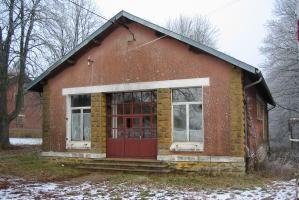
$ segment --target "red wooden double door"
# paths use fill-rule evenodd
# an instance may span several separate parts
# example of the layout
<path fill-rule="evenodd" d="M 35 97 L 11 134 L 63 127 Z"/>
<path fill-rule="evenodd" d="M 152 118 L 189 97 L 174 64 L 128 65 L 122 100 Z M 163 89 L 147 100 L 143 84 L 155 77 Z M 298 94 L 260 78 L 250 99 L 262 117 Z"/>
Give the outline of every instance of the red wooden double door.
<path fill-rule="evenodd" d="M 156 97 L 156 91 L 142 91 L 138 92 L 115 93 L 107 95 L 107 157 L 131 158 L 135 158 L 156 159 L 157 153 L 157 136 Z"/>

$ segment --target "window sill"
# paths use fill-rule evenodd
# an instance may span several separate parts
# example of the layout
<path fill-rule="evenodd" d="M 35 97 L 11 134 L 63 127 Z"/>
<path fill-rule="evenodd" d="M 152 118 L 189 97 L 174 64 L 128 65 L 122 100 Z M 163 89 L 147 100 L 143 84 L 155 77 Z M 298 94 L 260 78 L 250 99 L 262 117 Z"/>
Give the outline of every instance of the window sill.
<path fill-rule="evenodd" d="M 69 141 L 71 142 L 67 142 L 66 147 L 66 149 L 90 149 L 91 147 L 91 142 L 77 141 Z"/>
<path fill-rule="evenodd" d="M 171 151 L 180 152 L 202 152 L 203 150 L 203 142 L 176 142 L 172 143 L 172 144 L 170 148 Z"/>

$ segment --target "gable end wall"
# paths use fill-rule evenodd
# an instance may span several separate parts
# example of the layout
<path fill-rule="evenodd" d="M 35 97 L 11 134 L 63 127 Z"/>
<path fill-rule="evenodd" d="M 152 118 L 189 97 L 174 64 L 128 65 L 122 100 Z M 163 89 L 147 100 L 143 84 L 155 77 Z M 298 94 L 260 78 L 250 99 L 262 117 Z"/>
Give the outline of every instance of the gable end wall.
<path fill-rule="evenodd" d="M 82 87 L 115 84 L 195 78 L 209 78 L 210 85 L 203 88 L 204 132 L 204 149 L 200 152 L 173 152 L 168 149 L 172 142 L 171 129 L 171 89 L 158 89 L 157 109 L 158 125 L 158 155 L 169 156 L 191 156 L 195 157 L 208 156 L 236 157 L 244 158 L 244 125 L 242 71 L 223 61 L 211 56 L 190 51 L 186 45 L 169 38 L 164 38 L 136 50 L 128 51 L 157 38 L 155 32 L 132 22 L 130 26 L 138 41 L 128 43 L 130 36 L 124 28 L 117 29 L 105 38 L 100 46 L 88 50 L 79 57 L 74 65 L 64 69 L 58 74 L 50 79 L 44 89 L 44 131 L 45 145 L 49 139 L 49 132 L 53 135 L 51 147 L 53 151 L 85 152 L 106 154 L 106 132 L 105 99 L 103 94 L 92 94 L 92 138 L 90 150 L 66 150 L 65 145 L 66 124 L 65 120 L 66 106 L 66 96 L 61 95 L 63 88 Z M 93 66 L 88 66 L 88 58 L 94 59 Z"/>

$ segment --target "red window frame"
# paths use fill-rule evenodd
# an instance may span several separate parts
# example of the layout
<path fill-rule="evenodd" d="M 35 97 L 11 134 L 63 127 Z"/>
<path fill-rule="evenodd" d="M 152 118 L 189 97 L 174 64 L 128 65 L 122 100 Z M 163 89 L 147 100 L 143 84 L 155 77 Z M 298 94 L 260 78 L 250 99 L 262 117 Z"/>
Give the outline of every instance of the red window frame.
<path fill-rule="evenodd" d="M 111 138 L 137 138 L 135 137 L 144 138 L 156 138 L 157 132 L 157 95 L 156 91 L 137 91 L 135 92 L 125 92 L 113 93 L 107 94 L 107 125 L 106 123 L 108 137 Z M 132 121 L 137 117 L 139 122 L 136 127 L 136 124 Z M 146 127 L 145 122 L 149 123 Z M 149 120 L 145 121 L 146 118 L 149 118 Z M 121 121 L 121 123 L 118 122 Z"/>

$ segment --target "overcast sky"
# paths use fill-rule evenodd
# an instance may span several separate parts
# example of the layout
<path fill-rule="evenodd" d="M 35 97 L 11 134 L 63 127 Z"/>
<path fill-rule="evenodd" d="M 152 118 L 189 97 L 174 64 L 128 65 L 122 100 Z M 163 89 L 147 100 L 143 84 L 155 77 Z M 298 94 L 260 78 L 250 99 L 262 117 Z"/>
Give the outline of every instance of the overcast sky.
<path fill-rule="evenodd" d="M 132 14 L 157 24 L 164 25 L 167 20 L 180 14 L 191 16 L 194 15 L 206 15 L 214 25 L 219 28 L 218 49 L 240 60 L 257 67 L 262 63 L 264 58 L 260 53 L 259 48 L 266 34 L 266 29 L 265 24 L 272 16 L 272 11 L 275 0 L 179 0 L 97 0 L 97 2 L 103 16 L 108 18 L 112 17 L 120 11 L 124 10 Z"/>

